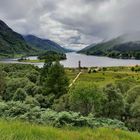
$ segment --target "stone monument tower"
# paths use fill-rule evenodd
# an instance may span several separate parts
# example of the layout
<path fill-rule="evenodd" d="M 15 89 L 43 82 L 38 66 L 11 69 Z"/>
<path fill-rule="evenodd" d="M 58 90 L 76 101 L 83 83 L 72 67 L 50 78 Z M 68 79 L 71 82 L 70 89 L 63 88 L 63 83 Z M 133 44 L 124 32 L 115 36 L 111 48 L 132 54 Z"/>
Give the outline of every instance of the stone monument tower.
<path fill-rule="evenodd" d="M 81 61 L 79 59 L 78 64 L 79 71 L 81 71 Z"/>

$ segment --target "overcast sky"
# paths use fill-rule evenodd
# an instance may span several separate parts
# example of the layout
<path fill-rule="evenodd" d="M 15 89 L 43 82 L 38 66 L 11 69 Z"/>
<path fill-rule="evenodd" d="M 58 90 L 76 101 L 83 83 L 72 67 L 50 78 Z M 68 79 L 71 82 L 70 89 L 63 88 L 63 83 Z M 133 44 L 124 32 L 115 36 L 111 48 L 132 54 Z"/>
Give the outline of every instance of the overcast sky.
<path fill-rule="evenodd" d="M 119 35 L 124 33 L 133 31 L 140 30 L 140 0 L 0 0 L 0 19 L 4 21 L 13 29 L 18 32 L 22 34 L 33 34 L 43 38 L 47 38 L 55 41 L 61 45 L 65 47 L 81 48 L 93 43 L 112 38 Z"/>

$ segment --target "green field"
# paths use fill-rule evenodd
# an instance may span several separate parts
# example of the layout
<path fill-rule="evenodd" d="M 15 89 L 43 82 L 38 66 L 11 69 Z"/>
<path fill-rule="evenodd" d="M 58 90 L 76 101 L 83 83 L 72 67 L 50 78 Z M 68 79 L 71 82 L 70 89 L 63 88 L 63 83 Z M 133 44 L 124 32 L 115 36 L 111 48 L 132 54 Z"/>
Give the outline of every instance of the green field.
<path fill-rule="evenodd" d="M 60 128 L 62 129 L 52 127 L 35 125 L 27 123 L 16 122 L 12 122 L 0 121 L 0 140 L 139 140 L 140 138 L 140 134 L 136 133 L 132 133 L 130 132 L 124 131 L 117 129 L 113 129 L 101 128 L 97 129 L 81 128 Z"/>
<path fill-rule="evenodd" d="M 45 60 L 38 60 L 40 59 L 34 60 L 27 59 L 25 60 L 19 60 L 19 62 L 25 62 L 34 63 L 38 63 L 45 62 Z"/>
<path fill-rule="evenodd" d="M 114 83 L 116 81 L 121 80 L 127 78 L 131 78 L 137 81 L 139 85 L 140 81 L 140 73 L 138 72 L 132 72 L 131 68 L 133 67 L 109 67 L 111 68 L 107 67 L 105 71 L 102 70 L 94 73 L 95 72 L 90 73 L 89 74 L 87 69 L 81 69 L 82 73 L 76 82 L 76 83 L 81 82 L 88 83 L 92 83 L 100 87 L 103 87 L 107 85 L 107 84 Z M 67 70 L 67 74 L 71 82 L 72 82 L 72 81 L 76 76 L 79 72 L 78 70 L 68 69 Z M 93 69 L 95 69 L 94 67 Z"/>

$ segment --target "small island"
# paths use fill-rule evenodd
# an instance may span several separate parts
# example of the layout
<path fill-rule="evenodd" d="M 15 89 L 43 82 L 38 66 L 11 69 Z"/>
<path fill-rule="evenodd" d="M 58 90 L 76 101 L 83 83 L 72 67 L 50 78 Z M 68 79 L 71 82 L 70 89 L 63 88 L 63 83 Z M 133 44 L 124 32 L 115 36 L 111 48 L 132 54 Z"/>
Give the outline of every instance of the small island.
<path fill-rule="evenodd" d="M 25 62 L 36 63 L 45 62 L 45 60 L 50 59 L 53 61 L 59 60 L 58 61 L 67 59 L 66 58 L 66 54 L 64 53 L 60 53 L 53 51 L 47 51 L 44 53 L 39 54 L 39 56 L 37 57 L 38 58 L 33 60 L 28 58 L 29 57 L 23 56 L 19 59 L 17 60 L 20 62 Z"/>

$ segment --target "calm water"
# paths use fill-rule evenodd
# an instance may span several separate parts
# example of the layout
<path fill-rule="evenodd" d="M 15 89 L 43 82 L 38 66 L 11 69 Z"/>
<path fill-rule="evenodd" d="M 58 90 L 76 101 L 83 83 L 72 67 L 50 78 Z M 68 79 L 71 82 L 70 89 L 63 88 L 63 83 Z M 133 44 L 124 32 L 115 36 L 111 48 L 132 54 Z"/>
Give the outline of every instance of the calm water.
<path fill-rule="evenodd" d="M 67 53 L 67 60 L 61 61 L 61 64 L 65 65 L 63 66 L 65 67 L 69 67 L 74 68 L 78 67 L 78 61 L 82 61 L 81 62 L 82 67 L 92 67 L 96 66 L 100 67 L 115 66 L 125 66 L 136 65 L 140 65 L 140 60 L 120 59 L 114 59 L 106 57 L 90 56 L 85 55 L 81 54 L 71 53 Z M 22 62 L 18 62 L 17 59 L 7 59 L 0 62 L 7 63 L 18 63 L 27 64 L 27 63 Z M 28 64 L 32 64 L 36 66 L 41 67 L 43 66 L 43 63 L 28 63 Z M 38 58 L 35 56 L 34 57 L 30 57 L 28 58 L 34 60 Z"/>

